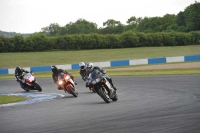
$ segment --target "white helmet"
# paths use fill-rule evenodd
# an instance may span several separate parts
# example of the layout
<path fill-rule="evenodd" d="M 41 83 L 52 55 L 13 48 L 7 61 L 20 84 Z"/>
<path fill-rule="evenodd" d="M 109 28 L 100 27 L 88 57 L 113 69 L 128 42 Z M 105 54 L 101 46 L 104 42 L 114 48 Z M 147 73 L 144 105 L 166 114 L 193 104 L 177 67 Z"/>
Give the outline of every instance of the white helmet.
<path fill-rule="evenodd" d="M 84 70 L 86 66 L 84 62 L 80 62 L 79 65 L 80 69 L 83 70 Z"/>
<path fill-rule="evenodd" d="M 93 69 L 93 63 L 88 63 L 87 66 L 87 71 L 91 72 Z"/>

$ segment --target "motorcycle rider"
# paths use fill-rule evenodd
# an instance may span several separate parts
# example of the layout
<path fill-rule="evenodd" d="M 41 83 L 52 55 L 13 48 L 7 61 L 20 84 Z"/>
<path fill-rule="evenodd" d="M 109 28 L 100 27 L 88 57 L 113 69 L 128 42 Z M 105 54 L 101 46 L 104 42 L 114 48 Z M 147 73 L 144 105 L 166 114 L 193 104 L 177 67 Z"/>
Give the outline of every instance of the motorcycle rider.
<path fill-rule="evenodd" d="M 79 72 L 83 80 L 86 81 L 87 75 L 86 67 L 86 63 L 82 62 L 79 63 L 80 71 Z"/>
<path fill-rule="evenodd" d="M 30 72 L 18 66 L 15 68 L 15 75 L 16 81 L 20 83 L 21 88 L 24 89 L 25 87 L 24 81 L 25 82 L 23 77 L 24 77 L 23 73 L 26 72 L 24 73 L 28 73 Z"/>
<path fill-rule="evenodd" d="M 58 82 L 58 75 L 62 73 L 68 74 L 73 81 L 74 81 L 74 80 L 74 76 L 71 76 L 73 75 L 68 72 L 62 69 L 58 69 L 55 65 L 52 65 L 51 68 L 53 75 L 52 73 L 52 77 L 54 81 L 54 83 L 58 85 L 58 88 L 59 90 L 62 89 L 58 84 L 57 80 Z M 75 84 L 76 86 L 77 84 L 78 83 L 74 82 Z"/>
<path fill-rule="evenodd" d="M 88 77 L 89 75 L 89 74 L 95 70 L 97 70 L 101 72 L 102 74 L 106 74 L 105 70 L 104 70 L 97 66 L 93 66 L 93 63 L 88 63 L 86 68 Z M 104 77 L 110 82 L 110 83 L 115 91 L 117 90 L 113 83 L 111 78 L 107 76 Z M 89 86 L 86 82 L 86 87 L 90 87 Z"/>

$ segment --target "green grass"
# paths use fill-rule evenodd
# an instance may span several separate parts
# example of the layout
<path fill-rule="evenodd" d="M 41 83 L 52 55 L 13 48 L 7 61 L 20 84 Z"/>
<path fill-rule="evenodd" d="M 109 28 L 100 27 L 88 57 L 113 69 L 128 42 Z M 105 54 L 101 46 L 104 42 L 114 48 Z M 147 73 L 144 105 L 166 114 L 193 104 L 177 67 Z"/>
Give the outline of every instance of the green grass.
<path fill-rule="evenodd" d="M 130 71 L 132 70 L 118 71 L 113 71 L 107 72 L 108 75 L 119 76 L 146 76 L 150 75 L 148 76 L 153 75 L 180 75 L 195 74 L 200 74 L 200 68 L 180 68 L 178 69 L 170 69 L 154 70 L 134 70 Z"/>
<path fill-rule="evenodd" d="M 26 100 L 26 98 L 21 96 L 10 96 L 4 95 L 0 95 L 0 104 L 6 104 L 11 103 L 18 102 Z"/>
<path fill-rule="evenodd" d="M 63 51 L 41 52 L 30 52 L 8 53 L 0 53 L 0 68 L 14 68 L 17 66 L 25 67 L 36 66 L 41 66 L 65 64 L 70 64 L 82 62 L 82 61 L 87 62 L 101 62 L 115 60 L 120 60 L 141 59 L 147 58 L 166 57 L 182 56 L 191 55 L 195 55 L 200 54 L 200 45 L 191 45 L 189 46 L 185 46 L 163 47 L 146 47 L 134 48 L 112 49 L 91 50 L 69 51 Z"/>
<path fill-rule="evenodd" d="M 107 75 L 110 76 L 136 76 L 153 75 L 178 75 L 195 74 L 200 74 L 200 68 L 181 68 L 177 69 L 170 69 L 154 70 L 122 70 L 124 71 L 115 70 L 117 71 L 113 70 L 111 71 L 107 70 Z M 39 73 L 35 73 L 37 79 L 38 78 L 51 78 L 51 72 L 37 72 Z M 0 75 L 0 79 L 13 79 L 14 81 L 14 75 L 12 74 L 8 74 L 6 75 Z M 72 70 L 68 71 L 75 77 L 75 79 L 80 77 L 79 71 L 77 70 Z"/>

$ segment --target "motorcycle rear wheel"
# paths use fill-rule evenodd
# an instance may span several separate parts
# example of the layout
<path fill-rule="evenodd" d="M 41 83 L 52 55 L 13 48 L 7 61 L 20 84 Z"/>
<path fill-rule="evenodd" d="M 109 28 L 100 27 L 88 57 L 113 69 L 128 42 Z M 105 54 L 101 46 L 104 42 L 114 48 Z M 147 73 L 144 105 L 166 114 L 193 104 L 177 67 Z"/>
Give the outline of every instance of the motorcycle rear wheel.
<path fill-rule="evenodd" d="M 23 89 L 27 92 L 29 92 L 29 89 L 25 89 L 25 88 Z"/>
<path fill-rule="evenodd" d="M 40 93 L 42 90 L 42 89 L 39 84 L 35 82 L 34 85 L 34 86 Z"/>
<path fill-rule="evenodd" d="M 110 103 L 108 94 L 106 93 L 105 89 L 99 88 L 98 90 L 99 94 L 103 100 L 107 103 Z"/>

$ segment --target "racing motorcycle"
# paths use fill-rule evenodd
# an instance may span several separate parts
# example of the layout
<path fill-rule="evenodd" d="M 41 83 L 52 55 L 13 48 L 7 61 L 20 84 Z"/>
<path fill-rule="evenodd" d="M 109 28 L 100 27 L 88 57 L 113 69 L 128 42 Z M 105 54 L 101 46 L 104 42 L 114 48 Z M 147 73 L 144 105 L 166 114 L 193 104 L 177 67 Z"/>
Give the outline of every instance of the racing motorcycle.
<path fill-rule="evenodd" d="M 28 91 L 33 90 L 38 90 L 40 93 L 42 90 L 42 89 L 39 84 L 38 84 L 35 76 L 34 73 L 30 72 L 32 73 L 28 73 L 24 75 L 23 76 L 23 80 L 22 81 L 24 85 L 24 88 L 23 89 L 28 92 Z"/>
<path fill-rule="evenodd" d="M 89 86 L 94 88 L 95 91 L 106 103 L 110 103 L 110 98 L 112 101 L 116 101 L 118 100 L 118 96 L 117 96 L 116 92 L 113 87 L 107 79 L 105 75 L 106 72 L 105 69 L 102 75 L 99 70 L 95 70 L 89 74 L 89 78 L 88 76 L 87 82 Z"/>
<path fill-rule="evenodd" d="M 62 73 L 58 75 L 58 84 L 62 89 L 60 90 L 64 90 L 66 94 L 67 91 L 68 93 L 74 95 L 72 96 L 77 97 L 78 96 L 78 92 L 76 88 L 76 86 L 74 82 L 69 75 L 65 73 Z"/>

